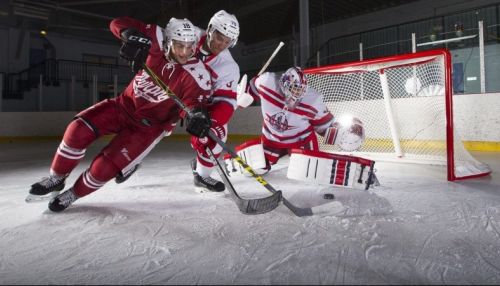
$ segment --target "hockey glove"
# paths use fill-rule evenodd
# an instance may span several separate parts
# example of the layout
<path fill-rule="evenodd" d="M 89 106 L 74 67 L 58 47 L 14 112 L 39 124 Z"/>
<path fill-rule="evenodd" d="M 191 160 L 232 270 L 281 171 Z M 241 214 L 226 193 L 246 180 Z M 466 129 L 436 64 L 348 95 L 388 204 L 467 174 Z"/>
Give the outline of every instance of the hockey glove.
<path fill-rule="evenodd" d="M 247 76 L 248 75 L 244 74 L 241 79 L 240 82 L 237 87 L 237 106 L 242 108 L 246 108 L 253 103 L 254 99 L 251 95 L 246 92 L 247 88 Z"/>
<path fill-rule="evenodd" d="M 196 109 L 186 115 L 186 120 L 187 122 L 186 127 L 186 131 L 192 135 L 198 137 L 202 138 L 207 136 L 211 126 L 211 121 L 207 111 L 203 109 Z"/>
<path fill-rule="evenodd" d="M 339 122 L 334 122 L 325 132 L 324 139 L 325 144 L 329 144 L 332 145 L 337 144 L 342 150 L 347 151 L 354 151 L 360 148 L 364 141 L 365 137 L 363 123 L 357 118 L 353 118 L 351 123 L 346 125 L 339 124 Z"/>
<path fill-rule="evenodd" d="M 208 137 L 203 137 L 201 138 L 193 136 L 192 138 L 191 136 L 191 145 L 194 150 L 199 154 L 205 157 L 209 157 L 209 154 L 206 153 L 206 149 L 207 147 L 211 149 L 213 152 L 213 150 L 217 144 L 215 141 Z M 218 137 L 223 141 L 226 135 L 226 131 L 224 127 L 219 125 L 214 126 L 209 129 Z"/>
<path fill-rule="evenodd" d="M 124 29 L 121 33 L 121 37 L 123 42 L 119 52 L 120 56 L 126 60 L 127 60 L 134 74 L 135 74 L 142 69 L 149 53 L 151 46 L 151 39 L 146 36 L 140 32 L 132 28 Z"/>

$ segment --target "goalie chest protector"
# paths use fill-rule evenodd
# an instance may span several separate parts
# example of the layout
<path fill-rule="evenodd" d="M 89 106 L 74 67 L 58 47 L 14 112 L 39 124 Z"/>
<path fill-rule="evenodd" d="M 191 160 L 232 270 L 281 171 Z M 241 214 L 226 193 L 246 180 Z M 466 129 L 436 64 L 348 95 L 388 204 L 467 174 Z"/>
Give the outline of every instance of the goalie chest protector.
<path fill-rule="evenodd" d="M 374 161 L 358 157 L 352 156 L 335 154 L 318 151 L 314 151 L 298 149 L 292 149 L 287 175 L 287 178 L 304 181 L 350 188 L 363 189 L 367 190 L 375 180 L 374 169 Z"/>

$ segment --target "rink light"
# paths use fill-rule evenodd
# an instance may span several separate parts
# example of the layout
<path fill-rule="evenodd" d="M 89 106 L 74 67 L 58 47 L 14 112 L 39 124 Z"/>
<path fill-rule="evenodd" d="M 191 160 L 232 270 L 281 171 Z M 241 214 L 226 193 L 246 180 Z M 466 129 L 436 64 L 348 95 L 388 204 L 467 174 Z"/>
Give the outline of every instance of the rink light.
<path fill-rule="evenodd" d="M 40 30 L 40 35 L 45 36 L 47 35 L 47 31 L 43 30 Z"/>
<path fill-rule="evenodd" d="M 353 120 L 353 116 L 350 114 L 344 114 L 339 117 L 338 121 L 341 126 L 347 127 L 352 125 Z"/>

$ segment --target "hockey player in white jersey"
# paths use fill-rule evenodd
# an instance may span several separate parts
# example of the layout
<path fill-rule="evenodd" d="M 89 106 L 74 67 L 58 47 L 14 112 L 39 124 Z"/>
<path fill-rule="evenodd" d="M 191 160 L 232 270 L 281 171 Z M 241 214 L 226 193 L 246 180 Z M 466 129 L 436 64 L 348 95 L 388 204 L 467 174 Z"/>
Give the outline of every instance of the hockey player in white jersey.
<path fill-rule="evenodd" d="M 322 95 L 308 85 L 306 77 L 299 67 L 291 67 L 281 75 L 273 73 L 265 73 L 250 80 L 247 91 L 237 95 L 240 107 L 246 107 L 254 100 L 260 100 L 263 119 L 262 135 L 261 139 L 268 170 L 283 156 L 289 154 L 291 149 L 320 150 L 316 133 L 324 136 L 325 143 L 332 144 L 339 144 L 338 139 L 348 134 L 355 139 L 349 142 L 344 142 L 343 149 L 354 149 L 359 147 L 364 139 L 364 131 L 362 123 L 359 119 L 354 118 L 351 123 L 341 125 L 325 106 Z"/>
<path fill-rule="evenodd" d="M 214 90 L 212 102 L 208 107 L 208 111 L 212 122 L 212 131 L 225 142 L 227 139 L 228 123 L 232 116 L 237 106 L 237 95 L 236 90 L 240 74 L 240 70 L 238 65 L 233 58 L 229 50 L 236 45 L 240 31 L 238 21 L 235 16 L 222 10 L 214 14 L 208 24 L 206 31 L 201 31 L 201 35 L 199 43 L 197 57 L 203 61 L 211 73 Z M 196 158 L 192 160 L 191 165 L 194 178 L 194 183 L 198 191 L 207 190 L 217 192 L 224 191 L 225 187 L 223 183 L 210 177 L 214 167 L 214 164 L 207 153 L 206 148 L 210 148 L 215 157 L 219 157 L 222 151 L 222 147 L 218 145 L 211 139 L 207 137 L 203 138 L 192 136 L 191 141 L 191 145 L 197 154 Z"/>

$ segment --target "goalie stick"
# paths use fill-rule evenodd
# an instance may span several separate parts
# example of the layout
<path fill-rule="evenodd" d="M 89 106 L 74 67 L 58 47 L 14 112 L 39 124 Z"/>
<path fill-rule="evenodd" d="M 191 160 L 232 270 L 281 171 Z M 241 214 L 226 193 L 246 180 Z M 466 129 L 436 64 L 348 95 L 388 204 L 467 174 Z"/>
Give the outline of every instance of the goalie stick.
<path fill-rule="evenodd" d="M 313 214 L 311 208 L 302 208 L 295 206 L 283 197 L 281 195 L 281 191 L 278 191 L 267 182 L 263 177 L 259 175 L 247 164 L 216 135 L 210 130 L 209 131 L 208 136 L 218 144 L 249 173 L 261 184 L 269 191 L 273 194 L 269 197 L 275 196 L 282 199 L 284 205 L 292 211 L 296 215 L 300 217 L 303 216 L 309 216 Z M 185 105 L 153 71 L 144 63 L 144 69 L 146 72 L 160 88 L 162 88 L 171 99 L 183 110 L 188 114 L 191 114 L 191 110 Z M 240 209 L 240 204 L 237 200 L 236 203 Z M 260 198 L 256 200 L 262 200 L 267 198 Z M 238 198 L 235 195 L 234 198 Z M 223 168 L 221 171 L 224 172 Z M 256 207 L 258 204 L 255 204 Z M 234 189 L 231 190 L 235 191 Z"/>
<path fill-rule="evenodd" d="M 270 63 L 274 58 L 284 44 L 283 42 L 280 42 L 278 46 L 272 54 L 268 60 L 262 68 L 257 75 L 258 76 L 262 75 Z"/>
<path fill-rule="evenodd" d="M 237 105 L 240 107 L 245 108 L 249 106 L 254 101 L 253 97 L 246 93 L 247 81 L 247 76 L 245 73 L 241 78 L 239 85 L 238 83 L 237 92 Z M 284 44 L 285 43 L 281 42 L 279 44 L 270 57 L 261 69 L 256 76 L 257 77 L 261 76 L 279 51 Z"/>
<path fill-rule="evenodd" d="M 241 79 L 237 89 L 237 102 L 238 106 L 245 108 L 249 106 L 253 101 L 254 100 L 250 95 L 246 94 L 247 80 L 247 76 L 248 75 L 244 74 Z M 267 61 L 263 66 L 256 76 L 257 77 L 261 76 L 282 47 L 284 46 L 284 42 L 280 42 L 279 44 Z"/>

